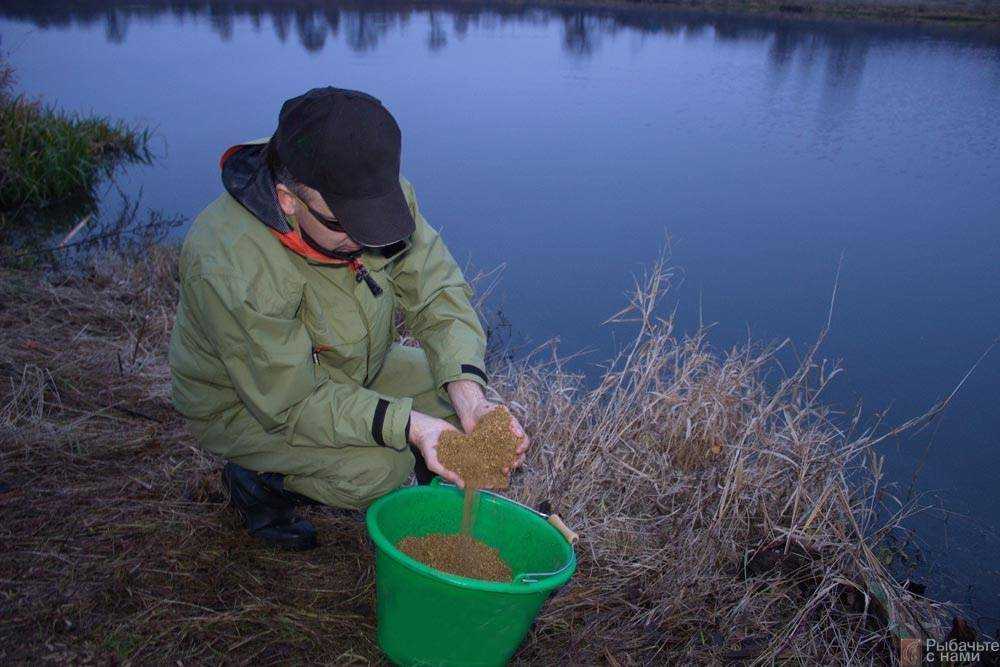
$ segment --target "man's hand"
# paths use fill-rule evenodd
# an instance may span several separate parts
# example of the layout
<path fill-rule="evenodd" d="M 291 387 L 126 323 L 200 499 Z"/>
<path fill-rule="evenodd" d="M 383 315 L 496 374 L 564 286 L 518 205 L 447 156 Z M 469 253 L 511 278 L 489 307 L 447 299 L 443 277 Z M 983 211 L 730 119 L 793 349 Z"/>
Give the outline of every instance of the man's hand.
<path fill-rule="evenodd" d="M 447 384 L 446 388 L 461 422 L 464 431 L 468 434 L 472 432 L 481 417 L 490 412 L 501 404 L 487 400 L 479 384 L 470 380 L 457 380 Z M 516 417 L 511 414 L 511 431 L 520 441 L 516 450 L 517 457 L 513 463 L 502 470 L 506 474 L 523 463 L 530 441 Z"/>
<path fill-rule="evenodd" d="M 440 436 L 445 431 L 459 432 L 455 427 L 446 421 L 415 411 L 410 412 L 410 441 L 420 452 L 429 470 L 464 489 L 464 482 L 458 474 L 443 467 L 437 456 L 437 449 Z"/>

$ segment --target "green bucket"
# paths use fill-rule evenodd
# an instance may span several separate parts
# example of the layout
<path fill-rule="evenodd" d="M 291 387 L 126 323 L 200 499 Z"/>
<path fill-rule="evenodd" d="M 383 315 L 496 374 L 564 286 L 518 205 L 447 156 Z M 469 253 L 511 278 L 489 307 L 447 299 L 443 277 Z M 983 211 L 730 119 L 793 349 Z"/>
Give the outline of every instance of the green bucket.
<path fill-rule="evenodd" d="M 463 507 L 463 493 L 457 488 L 436 483 L 429 486 L 405 487 L 388 494 L 369 506 L 366 519 L 368 530 L 376 546 L 376 577 L 378 638 L 379 646 L 392 661 L 401 665 L 503 665 L 508 661 L 522 641 L 543 602 L 554 589 L 568 581 L 576 567 L 575 553 L 563 535 L 531 509 L 487 491 L 478 493 L 473 537 L 495 548 L 514 573 L 513 583 L 489 582 L 457 576 L 431 568 L 399 551 L 394 545 L 405 536 L 460 532 Z"/>

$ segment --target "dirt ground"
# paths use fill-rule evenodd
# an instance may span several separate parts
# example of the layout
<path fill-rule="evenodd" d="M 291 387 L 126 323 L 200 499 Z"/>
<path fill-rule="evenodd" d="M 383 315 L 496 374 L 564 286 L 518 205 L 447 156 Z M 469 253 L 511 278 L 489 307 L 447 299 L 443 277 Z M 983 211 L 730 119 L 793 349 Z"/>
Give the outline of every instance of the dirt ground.
<path fill-rule="evenodd" d="M 180 418 L 169 405 L 165 346 L 172 317 L 172 265 L 169 257 L 131 272 L 119 266 L 76 278 L 43 279 L 19 272 L 0 275 L 0 347 L 0 604 L 0 663 L 184 663 L 215 661 L 380 663 L 374 636 L 373 556 L 360 513 L 307 510 L 320 534 L 320 548 L 302 554 L 279 552 L 256 542 L 240 529 L 225 504 L 218 478 L 219 465 L 196 449 Z"/>
<path fill-rule="evenodd" d="M 629 354 L 613 366 L 596 389 L 585 389 L 555 362 L 522 362 L 491 370 L 491 384 L 509 403 L 535 444 L 507 494 L 534 507 L 552 507 L 579 533 L 577 574 L 547 603 L 514 660 L 532 664 L 687 664 L 784 661 L 799 664 L 886 664 L 896 653 L 900 627 L 915 636 L 936 635 L 945 607 L 912 592 L 888 570 L 883 560 L 900 517 L 880 513 L 867 452 L 881 441 L 873 432 L 847 434 L 832 423 L 816 397 L 832 371 L 810 355 L 775 387 L 761 379 L 775 366 L 773 345 L 712 353 L 702 333 L 679 339 L 669 321 L 650 316 L 671 275 L 661 263 L 617 318 L 636 316 L 644 324 Z M 322 508 L 304 509 L 319 531 L 320 548 L 300 554 L 277 551 L 253 541 L 226 508 L 217 475 L 221 466 L 198 450 L 170 403 L 166 352 L 176 300 L 176 249 L 152 247 L 133 260 L 102 256 L 75 271 L 0 270 L 0 663 L 101 664 L 381 664 L 375 633 L 373 557 L 361 514 Z"/>

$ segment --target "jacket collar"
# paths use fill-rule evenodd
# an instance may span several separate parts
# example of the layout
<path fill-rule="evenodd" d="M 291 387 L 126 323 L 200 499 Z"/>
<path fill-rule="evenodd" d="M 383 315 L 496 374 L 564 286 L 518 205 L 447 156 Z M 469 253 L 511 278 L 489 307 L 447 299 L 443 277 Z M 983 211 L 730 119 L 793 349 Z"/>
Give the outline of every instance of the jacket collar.
<path fill-rule="evenodd" d="M 228 193 L 265 225 L 284 247 L 316 264 L 342 265 L 351 263 L 345 260 L 328 257 L 309 246 L 292 220 L 285 215 L 278 203 L 273 181 L 265 159 L 265 152 L 269 136 L 232 146 L 224 152 L 220 159 L 223 183 Z M 358 258 L 370 269 L 380 269 L 393 258 L 411 247 L 411 240 L 408 238 L 385 247 L 366 249 Z"/>

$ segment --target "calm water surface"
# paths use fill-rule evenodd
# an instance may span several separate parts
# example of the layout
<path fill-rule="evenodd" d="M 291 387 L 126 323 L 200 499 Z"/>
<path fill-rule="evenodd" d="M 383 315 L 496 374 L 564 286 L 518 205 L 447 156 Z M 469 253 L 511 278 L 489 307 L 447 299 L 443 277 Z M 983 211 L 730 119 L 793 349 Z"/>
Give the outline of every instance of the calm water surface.
<path fill-rule="evenodd" d="M 151 207 L 192 216 L 221 192 L 216 163 L 225 146 L 271 133 L 282 101 L 315 85 L 361 88 L 382 98 L 404 131 L 404 171 L 416 186 L 422 207 L 460 261 L 486 268 L 505 262 L 501 305 L 521 335 L 536 343 L 558 335 L 563 353 L 593 347 L 592 362 L 607 358 L 616 343 L 600 322 L 619 307 L 633 274 L 654 259 L 668 234 L 685 280 L 678 293 L 681 323 L 716 322 L 713 341 L 722 348 L 747 338 L 791 338 L 801 349 L 824 324 L 838 259 L 845 257 L 827 355 L 842 359 L 848 373 L 829 396 L 846 410 L 863 396 L 866 411 L 887 411 L 889 425 L 917 414 L 948 393 L 1000 331 L 1000 41 L 984 32 L 647 12 L 521 9 L 445 3 L 418 6 L 358 4 L 192 3 L 6 2 L 0 10 L 0 33 L 25 89 L 71 108 L 151 123 L 164 141 L 156 165 L 130 170 L 122 184 Z M 888 476 L 905 490 L 914 474 L 928 501 L 949 510 L 917 523 L 931 556 L 929 593 L 974 605 L 972 615 L 991 631 L 1000 624 L 1000 484 L 1000 353 L 980 365 L 939 425 L 886 447 Z"/>

